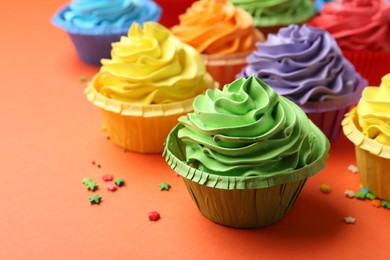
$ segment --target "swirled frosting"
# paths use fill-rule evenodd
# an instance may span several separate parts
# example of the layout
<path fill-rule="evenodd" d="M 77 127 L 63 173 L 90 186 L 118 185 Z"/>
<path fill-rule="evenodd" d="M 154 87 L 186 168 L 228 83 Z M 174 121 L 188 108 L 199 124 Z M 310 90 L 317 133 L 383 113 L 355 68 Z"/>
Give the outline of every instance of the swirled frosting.
<path fill-rule="evenodd" d="M 320 14 L 312 19 L 309 23 L 314 26 L 322 28 L 331 33 L 342 49 L 357 50 L 390 50 L 390 3 L 385 0 L 345 0 L 341 2 L 334 2 L 325 4 Z"/>
<path fill-rule="evenodd" d="M 258 43 L 258 49 L 251 54 L 247 59 L 248 64 L 238 76 L 248 77 L 254 74 L 270 85 L 280 94 L 301 105 L 313 101 L 324 101 L 339 98 L 355 91 L 356 89 L 365 87 L 366 82 L 355 70 L 352 64 L 346 59 L 342 55 L 341 51 L 336 42 L 330 34 L 323 30 L 306 25 L 301 26 L 295 25 L 290 25 L 279 30 L 278 34 L 269 34 L 266 42 Z"/>
<path fill-rule="evenodd" d="M 168 29 L 157 23 L 153 22 L 145 22 L 142 29 L 138 23 L 133 23 L 128 33 L 128 37 L 122 36 L 120 42 L 116 42 L 112 44 L 111 59 L 102 59 L 102 66 L 100 70 L 94 77 L 91 83 L 98 92 L 107 97 L 115 100 L 137 104 L 158 104 L 169 103 L 186 99 L 197 95 L 212 87 L 214 83 L 211 77 L 206 71 L 205 66 L 198 52 L 190 46 L 179 41 Z"/>
<path fill-rule="evenodd" d="M 129 26 L 134 22 L 142 23 L 146 21 L 157 21 L 161 14 L 160 7 L 152 1 L 148 0 L 73 0 L 69 5 L 69 10 L 64 13 L 64 18 L 67 23 L 70 23 L 82 28 L 94 28 L 97 26 L 105 26 L 114 25 L 118 26 L 127 25 Z"/>
<path fill-rule="evenodd" d="M 312 124 L 303 111 L 296 105 L 288 99 L 278 95 L 272 88 L 254 76 L 247 79 L 241 78 L 225 86 L 223 90 L 207 90 L 205 94 L 196 97 L 193 105 L 195 111 L 178 119 L 185 126 L 178 131 L 178 136 L 186 145 L 186 155 L 188 163 L 199 163 L 198 169 L 211 173 L 228 176 L 273 176 L 282 172 L 286 173 L 306 166 L 318 158 L 320 149 L 316 134 L 311 129 Z"/>
<path fill-rule="evenodd" d="M 201 0 L 193 3 L 191 7 L 187 9 L 187 12 L 179 17 L 180 24 L 173 27 L 172 31 L 179 39 L 193 47 L 203 54 L 230 54 L 253 50 L 257 40 L 263 40 L 263 37 L 259 32 L 256 36 L 252 18 L 248 13 L 241 9 L 234 7 L 231 3 L 224 0 Z"/>
<path fill-rule="evenodd" d="M 382 79 L 382 84 L 378 87 L 366 87 L 362 93 L 362 97 L 358 104 L 357 109 L 359 124 L 362 129 L 363 134 L 370 138 L 375 140 L 385 145 L 390 146 L 390 74 L 386 74 Z"/>
<path fill-rule="evenodd" d="M 230 0 L 234 5 L 241 8 L 245 10 L 251 14 L 254 20 L 254 24 L 257 26 L 261 26 L 265 27 L 270 26 L 280 26 L 287 25 L 293 23 L 301 23 L 307 20 L 313 16 L 316 12 L 312 2 L 309 0 L 269 0 L 265 1 L 251 0 Z"/>

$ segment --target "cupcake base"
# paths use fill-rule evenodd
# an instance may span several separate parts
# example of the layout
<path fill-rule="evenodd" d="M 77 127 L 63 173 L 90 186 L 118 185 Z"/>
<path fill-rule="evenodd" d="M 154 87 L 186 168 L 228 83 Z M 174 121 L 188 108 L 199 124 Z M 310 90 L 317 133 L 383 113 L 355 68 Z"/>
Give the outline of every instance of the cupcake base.
<path fill-rule="evenodd" d="M 368 80 L 369 86 L 379 86 L 381 83 L 381 79 L 383 75 L 390 73 L 390 66 L 387 65 L 390 58 L 390 51 L 369 51 L 363 50 L 361 51 L 343 50 L 344 57 L 348 59 L 354 66 L 357 72 L 359 72 L 362 76 Z"/>
<path fill-rule="evenodd" d="M 277 185 L 268 188 L 237 190 L 230 190 L 211 188 L 197 183 L 187 179 L 183 180 L 193 200 L 202 214 L 214 222 L 231 227 L 240 228 L 248 228 L 265 227 L 278 221 L 285 217 L 295 203 L 298 196 L 305 183 L 306 179 L 290 183 Z"/>
<path fill-rule="evenodd" d="M 343 127 L 343 131 L 347 138 L 355 144 L 356 159 L 357 163 L 360 180 L 362 185 L 378 197 L 384 200 L 390 200 L 390 176 L 389 172 L 390 166 L 390 146 L 383 145 L 372 139 L 365 137 L 358 126 L 358 119 L 356 113 L 356 107 L 347 114 L 342 123 Z"/>

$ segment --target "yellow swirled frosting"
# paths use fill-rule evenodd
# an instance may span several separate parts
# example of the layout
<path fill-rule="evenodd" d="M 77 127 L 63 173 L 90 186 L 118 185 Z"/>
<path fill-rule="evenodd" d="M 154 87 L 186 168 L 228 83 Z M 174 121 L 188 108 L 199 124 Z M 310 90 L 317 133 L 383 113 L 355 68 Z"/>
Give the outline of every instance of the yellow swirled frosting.
<path fill-rule="evenodd" d="M 128 36 L 122 36 L 119 42 L 112 43 L 111 59 L 101 59 L 102 66 L 99 72 L 95 75 L 90 84 L 101 94 L 109 98 L 119 101 L 145 105 L 152 104 L 162 104 L 185 100 L 204 92 L 207 88 L 211 88 L 214 83 L 211 77 L 206 71 L 205 65 L 199 54 L 195 49 L 176 38 L 168 29 L 157 23 L 153 22 L 147 22 L 143 24 L 143 28 L 137 23 L 133 23 L 128 33 Z"/>
<path fill-rule="evenodd" d="M 386 74 L 382 79 L 381 87 L 366 87 L 362 94 L 362 97 L 358 104 L 357 109 L 359 124 L 362 129 L 363 134 L 370 138 L 375 140 L 384 145 L 390 146 L 390 74 Z"/>
<path fill-rule="evenodd" d="M 252 50 L 255 46 L 256 40 L 263 40 L 263 36 L 260 33 L 256 34 L 251 15 L 242 9 L 236 7 L 230 2 L 223 0 L 201 0 L 194 3 L 191 7 L 187 9 L 187 12 L 179 17 L 180 23 L 172 28 L 172 32 L 183 41 L 194 47 L 202 54 L 229 54 Z"/>

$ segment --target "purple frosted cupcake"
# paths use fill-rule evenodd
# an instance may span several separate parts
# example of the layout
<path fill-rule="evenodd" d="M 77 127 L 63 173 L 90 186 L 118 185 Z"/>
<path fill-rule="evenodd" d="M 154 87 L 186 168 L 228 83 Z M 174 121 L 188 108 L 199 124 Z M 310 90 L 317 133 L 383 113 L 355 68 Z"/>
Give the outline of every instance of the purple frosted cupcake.
<path fill-rule="evenodd" d="M 122 35 L 126 35 L 130 27 L 133 22 L 142 23 L 148 21 L 158 21 L 161 15 L 161 9 L 157 4 L 149 0 L 74 0 L 66 5 L 58 11 L 52 19 L 53 24 L 67 31 L 76 49 L 79 56 L 84 62 L 96 65 L 101 65 L 100 60 L 103 58 L 110 58 L 111 43 L 119 41 Z"/>
<path fill-rule="evenodd" d="M 363 88 L 367 85 L 367 80 L 357 73 L 351 63 L 343 57 L 341 50 L 332 36 L 324 30 L 305 25 L 301 26 L 291 25 L 279 30 L 278 34 L 270 34 L 265 42 L 258 43 L 257 48 L 247 59 L 248 64 L 238 76 L 248 77 L 254 74 L 272 87 L 280 94 L 290 99 L 300 106 L 314 123 L 333 141 L 339 136 L 341 129 L 341 120 L 350 107 L 359 101 Z"/>

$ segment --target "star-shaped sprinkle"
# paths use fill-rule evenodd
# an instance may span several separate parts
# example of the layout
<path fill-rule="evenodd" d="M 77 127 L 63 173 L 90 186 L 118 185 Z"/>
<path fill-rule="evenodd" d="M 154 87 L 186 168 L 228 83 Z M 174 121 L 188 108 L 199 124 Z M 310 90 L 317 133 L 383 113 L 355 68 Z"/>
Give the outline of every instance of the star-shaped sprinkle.
<path fill-rule="evenodd" d="M 330 193 L 331 189 L 330 185 L 326 184 L 322 184 L 321 186 L 320 184 L 320 191 L 325 194 Z"/>
<path fill-rule="evenodd" d="M 344 217 L 344 222 L 348 224 L 354 224 L 356 222 L 356 218 L 348 216 L 349 217 Z"/>
<path fill-rule="evenodd" d="M 355 192 L 355 197 L 358 199 L 364 200 L 366 197 L 366 193 L 365 193 L 361 191 L 357 191 L 359 192 Z"/>
<path fill-rule="evenodd" d="M 117 186 L 115 184 L 111 183 L 110 184 L 106 184 L 108 185 L 106 186 L 108 191 L 109 191 L 113 192 L 117 190 Z"/>
<path fill-rule="evenodd" d="M 166 190 L 168 191 L 170 188 L 170 184 L 169 184 L 165 182 L 163 183 L 162 183 L 158 186 L 160 186 L 160 189 L 161 191 Z"/>
<path fill-rule="evenodd" d="M 115 179 L 114 183 L 119 187 L 123 186 L 125 183 L 124 179 L 120 178 L 116 178 L 118 179 Z"/>
<path fill-rule="evenodd" d="M 86 185 L 88 190 L 93 191 L 97 190 L 98 188 L 98 184 L 93 181 L 92 179 L 88 178 L 84 178 L 82 182 Z"/>
<path fill-rule="evenodd" d="M 105 181 L 112 181 L 113 180 L 113 176 L 111 174 L 107 174 L 103 176 L 102 175 L 102 179 Z"/>
<path fill-rule="evenodd" d="M 366 198 L 370 200 L 375 200 L 377 198 L 376 195 L 372 194 L 374 193 L 368 192 L 366 194 Z"/>
<path fill-rule="evenodd" d="M 368 193 L 368 189 L 363 187 L 361 187 L 360 191 L 364 193 Z"/>
<path fill-rule="evenodd" d="M 345 190 L 344 193 L 346 196 L 346 197 L 350 198 L 354 198 L 355 196 L 355 192 L 351 190 Z"/>
<path fill-rule="evenodd" d="M 160 218 L 160 214 L 158 212 L 154 211 L 148 213 L 148 217 L 150 221 L 158 221 Z"/>
<path fill-rule="evenodd" d="M 91 204 L 100 204 L 102 197 L 96 194 L 96 195 L 90 197 L 89 200 Z"/>
<path fill-rule="evenodd" d="M 390 209 L 390 201 L 386 200 L 382 200 L 382 207 L 385 208 Z"/>
<path fill-rule="evenodd" d="M 354 165 L 349 165 L 348 168 L 349 171 L 353 173 L 357 173 L 358 171 L 358 167 Z"/>
<path fill-rule="evenodd" d="M 378 199 L 373 199 L 371 202 L 374 207 L 378 207 L 378 208 L 382 207 L 382 201 Z"/>

